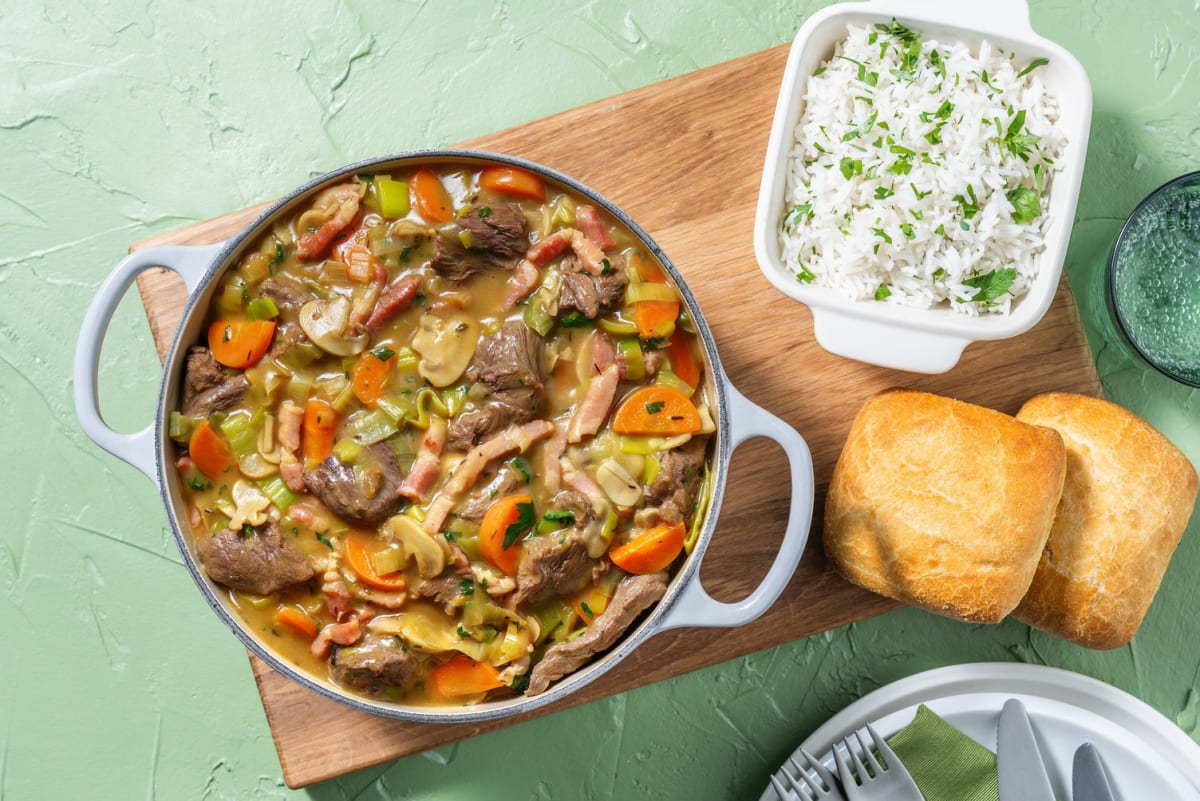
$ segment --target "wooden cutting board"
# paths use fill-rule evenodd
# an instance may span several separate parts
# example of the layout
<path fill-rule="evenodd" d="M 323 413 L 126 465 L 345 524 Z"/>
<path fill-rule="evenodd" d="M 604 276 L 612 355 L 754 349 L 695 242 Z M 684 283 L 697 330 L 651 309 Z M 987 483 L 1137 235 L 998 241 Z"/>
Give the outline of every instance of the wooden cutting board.
<path fill-rule="evenodd" d="M 919 376 L 852 362 L 826 353 L 814 342 L 809 310 L 775 291 L 759 273 L 752 250 L 752 226 L 763 158 L 787 49 L 780 46 L 463 144 L 540 161 L 591 185 L 633 216 L 674 260 L 696 295 L 715 336 L 723 365 L 734 384 L 748 397 L 791 424 L 807 438 L 813 454 L 818 498 L 809 548 L 788 589 L 771 610 L 755 622 L 735 630 L 679 630 L 654 637 L 612 671 L 563 702 L 525 716 L 487 724 L 432 725 L 386 720 L 345 708 L 297 686 L 250 656 L 287 785 L 299 787 L 840 626 L 891 609 L 894 604 L 844 583 L 827 568 L 820 550 L 822 501 L 835 462 L 857 409 L 873 393 L 897 384 L 948 395 L 1011 413 L 1038 391 L 1062 390 L 1101 395 L 1100 384 L 1065 277 L 1049 313 L 1036 328 L 1012 340 L 968 346 L 960 364 L 942 376 Z M 705 587 L 721 601 L 744 597 L 764 575 L 774 555 L 787 514 L 786 461 L 775 445 L 752 441 L 735 454 L 721 519 L 701 572 Z M 164 269 L 142 275 L 139 286 L 160 355 L 167 351 L 185 301 L 181 280 Z M 208 244 L 234 235 L 263 209 L 260 205 L 135 244 Z M 311 736 L 319 720 L 320 737 Z"/>

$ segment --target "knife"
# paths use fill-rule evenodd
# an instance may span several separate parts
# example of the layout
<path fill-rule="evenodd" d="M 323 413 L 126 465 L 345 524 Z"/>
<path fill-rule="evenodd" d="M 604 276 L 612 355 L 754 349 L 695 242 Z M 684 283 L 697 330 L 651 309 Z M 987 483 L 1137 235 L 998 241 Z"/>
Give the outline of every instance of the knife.
<path fill-rule="evenodd" d="M 1097 749 L 1090 743 L 1083 743 L 1075 753 L 1073 767 L 1073 788 L 1072 801 L 1114 801 L 1114 796 Z"/>
<path fill-rule="evenodd" d="M 1018 699 L 1011 699 L 1003 706 L 998 727 L 997 753 L 998 784 L 1000 801 L 1056 801 L 1024 706 Z"/>

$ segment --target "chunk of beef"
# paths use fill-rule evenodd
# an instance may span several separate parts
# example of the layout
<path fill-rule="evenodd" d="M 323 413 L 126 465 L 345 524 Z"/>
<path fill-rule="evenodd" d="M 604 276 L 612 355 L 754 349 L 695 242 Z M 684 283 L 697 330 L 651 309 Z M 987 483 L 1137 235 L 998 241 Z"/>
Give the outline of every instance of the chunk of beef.
<path fill-rule="evenodd" d="M 211 579 L 231 588 L 256 595 L 269 595 L 285 587 L 312 579 L 316 572 L 309 558 L 282 536 L 277 525 L 271 522 L 253 529 L 253 536 L 245 536 L 244 532 L 228 529 L 200 539 L 196 547 L 198 559 Z"/>
<path fill-rule="evenodd" d="M 457 517 L 476 522 L 481 521 L 487 510 L 496 499 L 513 491 L 520 483 L 518 478 L 514 471 L 505 468 L 500 470 L 492 480 L 463 504 L 455 513 Z"/>
<path fill-rule="evenodd" d="M 533 668 L 526 694 L 535 695 L 545 691 L 551 683 L 576 670 L 596 654 L 609 648 L 633 623 L 640 614 L 663 597 L 667 588 L 667 573 L 657 573 L 645 575 L 628 576 L 621 580 L 607 608 L 588 627 L 585 633 L 572 640 L 549 646 L 541 660 Z"/>
<path fill-rule="evenodd" d="M 686 518 L 691 512 L 699 490 L 701 469 L 705 456 L 708 436 L 697 436 L 680 446 L 668 451 L 660 457 L 660 469 L 654 481 L 645 488 L 645 507 L 658 507 L 661 520 L 665 522 L 677 522 Z"/>
<path fill-rule="evenodd" d="M 436 241 L 436 253 L 430 264 L 431 268 L 444 277 L 455 282 L 463 281 L 476 273 L 491 269 L 513 270 L 529 247 L 526 218 L 520 208 L 514 205 L 473 208 L 456 221 L 457 229 L 453 236 L 439 235 Z M 463 243 L 464 238 L 470 243 L 469 247 Z M 458 232 L 465 232 L 461 238 Z"/>
<path fill-rule="evenodd" d="M 460 414 L 450 427 L 448 441 L 451 447 L 465 450 L 514 423 L 523 423 L 535 418 L 541 402 L 544 388 L 541 372 L 542 338 L 521 321 L 508 321 L 495 333 L 480 339 L 471 364 L 465 373 L 468 379 L 481 385 L 486 391 L 485 397 L 473 408 Z"/>
<path fill-rule="evenodd" d="M 441 606 L 448 614 L 453 615 L 458 607 L 462 606 L 471 595 L 473 588 L 470 580 L 456 573 L 447 573 L 440 576 L 423 580 L 418 587 L 418 594 L 422 597 L 430 599 Z M 467 593 L 463 593 L 464 581 L 469 588 Z"/>
<path fill-rule="evenodd" d="M 532 606 L 554 597 L 572 595 L 582 590 L 591 580 L 597 561 L 589 556 L 586 533 L 578 528 L 570 528 L 535 537 L 524 542 L 518 566 L 516 604 L 529 602 Z"/>
<path fill-rule="evenodd" d="M 401 492 L 404 477 L 392 447 L 385 442 L 378 442 L 366 449 L 375 465 L 366 467 L 366 474 L 378 480 L 378 485 L 372 493 L 361 484 L 352 467 L 331 456 L 304 475 L 304 483 L 307 490 L 318 497 L 331 511 L 346 520 L 373 526 L 379 525 L 392 515 L 404 501 Z"/>
<path fill-rule="evenodd" d="M 591 319 L 622 304 L 628 277 L 622 260 L 615 255 L 608 257 L 611 269 L 607 274 L 593 275 L 587 272 L 581 272 L 575 267 L 576 261 L 573 257 L 564 257 L 558 303 L 560 313 L 566 310 L 575 309 Z"/>
<path fill-rule="evenodd" d="M 268 359 L 278 359 L 283 357 L 293 348 L 300 344 L 309 342 L 298 323 L 290 322 L 277 323 L 274 340 L 267 355 Z"/>
<path fill-rule="evenodd" d="M 342 685 L 371 695 L 388 688 L 405 688 L 416 674 L 417 662 L 410 652 L 396 638 L 368 632 L 356 645 L 337 649 L 330 660 L 330 672 L 333 679 Z"/>
<path fill-rule="evenodd" d="M 282 275 L 276 275 L 264 279 L 258 286 L 258 292 L 261 297 L 270 298 L 280 311 L 286 311 L 297 310 L 314 297 L 308 289 L 293 279 Z"/>
<path fill-rule="evenodd" d="M 249 385 L 248 379 L 239 371 L 227 370 L 220 366 L 207 348 L 193 345 L 189 350 L 186 362 L 181 413 L 188 417 L 206 417 L 214 412 L 229 408 L 238 402 Z"/>
<path fill-rule="evenodd" d="M 582 529 L 590 524 L 595 518 L 595 512 L 589 499 L 581 492 L 574 490 L 566 490 L 556 494 L 550 501 L 548 505 L 549 510 L 570 512 L 574 515 L 573 527 Z"/>

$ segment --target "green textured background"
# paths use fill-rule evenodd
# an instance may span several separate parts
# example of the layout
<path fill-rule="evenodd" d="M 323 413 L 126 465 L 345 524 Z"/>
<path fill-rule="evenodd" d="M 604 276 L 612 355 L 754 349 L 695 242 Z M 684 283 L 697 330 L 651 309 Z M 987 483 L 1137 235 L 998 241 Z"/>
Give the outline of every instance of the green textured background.
<path fill-rule="evenodd" d="M 73 350 L 80 320 L 93 293 L 131 241 L 278 196 L 312 176 L 353 160 L 411 147 L 457 142 L 788 41 L 818 1 L 738 2 L 388 2 L 377 0 L 283 4 L 220 0 L 202 3 L 59 0 L 5 0 L 0 9 L 0 440 L 0 799 L 491 798 L 755 798 L 782 757 L 831 713 L 882 684 L 931 667 L 976 660 L 1017 660 L 1061 666 L 1104 679 L 1143 699 L 1200 737 L 1200 525 L 1194 520 L 1135 643 L 1111 653 L 1088 652 L 1011 622 L 995 627 L 965 626 L 907 610 L 297 792 L 285 788 L 244 650 L 208 610 L 184 570 L 151 482 L 94 447 L 77 427 L 70 397 Z M 1092 140 L 1067 267 L 1109 397 L 1146 417 L 1200 463 L 1198 395 L 1139 366 L 1118 342 L 1104 313 L 1102 265 L 1122 220 L 1140 198 L 1168 178 L 1196 168 L 1200 141 L 1200 1 L 1034 0 L 1033 26 L 1080 57 L 1094 84 Z M 102 409 L 116 428 L 135 431 L 153 414 L 159 370 L 139 301 L 132 292 L 118 311 L 102 357 Z"/>

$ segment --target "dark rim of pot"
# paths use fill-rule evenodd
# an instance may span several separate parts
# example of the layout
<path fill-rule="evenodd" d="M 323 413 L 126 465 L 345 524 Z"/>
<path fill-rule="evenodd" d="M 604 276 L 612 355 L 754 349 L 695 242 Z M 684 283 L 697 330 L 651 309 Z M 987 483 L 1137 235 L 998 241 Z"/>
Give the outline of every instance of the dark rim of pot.
<path fill-rule="evenodd" d="M 460 723 L 496 720 L 528 712 L 561 700 L 612 667 L 657 631 L 659 623 L 690 581 L 699 581 L 699 567 L 721 509 L 730 454 L 728 380 L 719 361 L 713 336 L 687 283 L 672 262 L 648 233 L 620 208 L 588 186 L 553 169 L 527 159 L 487 151 L 448 148 L 406 151 L 356 162 L 316 177 L 273 203 L 220 249 L 194 292 L 189 297 L 164 366 L 156 418 L 156 435 L 160 493 L 187 569 L 210 607 L 244 646 L 278 672 L 307 689 L 343 705 L 375 716 L 429 723 Z M 694 322 L 712 372 L 718 425 L 716 444 L 712 458 L 715 480 L 710 506 L 695 547 L 671 582 L 666 594 L 617 644 L 536 696 L 521 696 L 473 706 L 422 706 L 372 700 L 320 680 L 282 659 L 247 631 L 243 623 L 227 610 L 194 560 L 170 494 L 169 445 L 164 438 L 165 405 L 178 378 L 173 366 L 180 362 L 178 353 L 193 343 L 184 339 L 185 323 L 191 319 L 207 286 L 227 269 L 231 257 L 239 253 L 247 241 L 261 235 L 266 224 L 299 199 L 332 182 L 395 162 L 423 161 L 498 163 L 530 170 L 595 202 L 627 229 L 644 245 L 670 274 Z"/>
<path fill-rule="evenodd" d="M 1108 260 L 1106 283 L 1107 293 L 1106 305 L 1122 336 L 1144 363 L 1170 379 L 1191 387 L 1200 388 L 1200 382 L 1184 377 L 1158 364 L 1145 352 L 1140 344 L 1131 334 L 1130 329 L 1115 299 L 1115 284 L 1117 263 L 1126 237 L 1135 222 L 1145 209 L 1167 192 L 1181 185 L 1191 183 L 1200 183 L 1200 171 L 1194 171 L 1180 176 L 1161 185 L 1141 200 L 1125 220 L 1114 244 Z"/>

